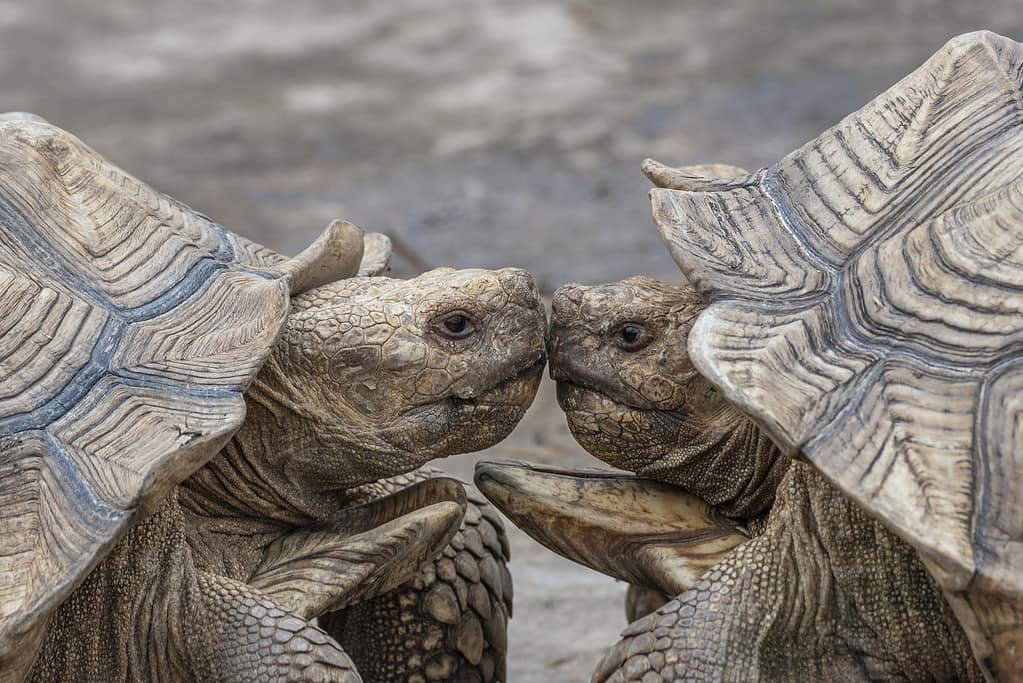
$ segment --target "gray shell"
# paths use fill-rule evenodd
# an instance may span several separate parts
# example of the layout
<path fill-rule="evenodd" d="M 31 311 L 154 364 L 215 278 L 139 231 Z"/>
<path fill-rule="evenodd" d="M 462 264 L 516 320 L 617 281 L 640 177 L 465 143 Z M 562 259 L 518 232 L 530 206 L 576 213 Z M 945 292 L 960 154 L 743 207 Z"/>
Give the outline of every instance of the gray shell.
<path fill-rule="evenodd" d="M 123 173 L 71 135 L 33 116 L 0 116 L 0 537 L 0 671 L 12 672 L 29 660 L 52 612 L 138 518 L 154 508 L 173 487 L 212 457 L 244 420 L 243 392 L 271 349 L 288 313 L 290 273 L 255 269 L 236 260 L 232 237 L 212 221 Z"/>
<path fill-rule="evenodd" d="M 820 136 L 767 169 L 738 178 L 713 180 L 649 166 L 662 188 L 651 191 L 655 221 L 681 270 L 710 304 L 692 331 L 688 350 L 699 370 L 791 452 L 800 451 L 840 488 L 915 547 L 944 590 L 970 637 L 981 662 L 1000 675 L 1023 669 L 1023 129 L 1023 46 L 989 32 L 956 37 L 912 74 Z"/>

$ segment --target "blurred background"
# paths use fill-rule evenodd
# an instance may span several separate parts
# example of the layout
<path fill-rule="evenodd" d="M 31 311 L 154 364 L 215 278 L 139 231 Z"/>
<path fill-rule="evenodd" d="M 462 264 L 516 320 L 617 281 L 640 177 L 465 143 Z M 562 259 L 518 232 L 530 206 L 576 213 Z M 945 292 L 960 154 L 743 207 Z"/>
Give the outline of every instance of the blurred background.
<path fill-rule="evenodd" d="M 173 2 L 36 0 L 0 3 L 0 110 L 30 110 L 73 132 L 123 168 L 240 233 L 288 254 L 296 253 L 338 216 L 395 239 L 395 273 L 406 275 L 437 266 L 522 266 L 532 271 L 546 294 L 565 281 L 609 281 L 633 273 L 678 277 L 651 224 L 640 160 L 649 155 L 671 164 L 727 162 L 753 169 L 770 163 L 852 111 L 921 63 L 953 35 L 982 28 L 1023 39 L 1023 4 L 1018 0 L 975 2 L 928 0 L 862 0 L 799 2 L 780 0 L 617 0 L 385 0 L 177 0 Z M 601 653 L 624 627 L 623 586 L 555 557 L 521 534 L 511 530 L 516 591 L 509 669 L 511 683 L 587 681 Z M 510 439 L 485 454 L 571 465 L 599 465 L 573 444 L 549 386 L 543 386 L 534 408 Z M 444 466 L 470 477 L 475 455 L 450 459 Z"/>

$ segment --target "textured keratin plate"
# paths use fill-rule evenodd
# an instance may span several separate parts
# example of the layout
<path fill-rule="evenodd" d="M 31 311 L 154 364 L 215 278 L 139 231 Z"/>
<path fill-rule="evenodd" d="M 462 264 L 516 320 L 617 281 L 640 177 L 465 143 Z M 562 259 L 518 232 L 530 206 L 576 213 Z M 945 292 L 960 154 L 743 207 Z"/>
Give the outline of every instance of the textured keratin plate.
<path fill-rule="evenodd" d="M 287 284 L 236 264 L 232 240 L 219 226 L 118 170 L 72 136 L 37 119 L 0 118 L 0 527 L 5 533 L 0 558 L 0 663 L 32 655 L 30 645 L 52 612 L 140 514 L 145 514 L 175 486 L 212 456 L 241 423 L 245 412 L 242 394 L 272 346 L 288 312 Z"/>
<path fill-rule="evenodd" d="M 775 165 L 748 176 L 684 190 L 656 189 L 652 194 L 655 221 L 685 275 L 711 303 L 690 336 L 690 353 L 701 371 L 790 450 L 800 450 L 835 483 L 917 549 L 948 595 L 982 662 L 1002 673 L 1023 669 L 1023 642 L 1023 149 L 1023 46 L 994 34 L 980 33 L 955 38 L 920 68 L 861 109 Z"/>

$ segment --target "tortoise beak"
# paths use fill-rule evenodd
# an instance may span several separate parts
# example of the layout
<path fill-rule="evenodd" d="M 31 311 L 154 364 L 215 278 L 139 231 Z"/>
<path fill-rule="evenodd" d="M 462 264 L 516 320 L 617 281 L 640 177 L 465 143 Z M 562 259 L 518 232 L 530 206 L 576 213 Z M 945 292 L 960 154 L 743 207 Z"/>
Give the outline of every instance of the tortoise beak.
<path fill-rule="evenodd" d="M 533 538 L 559 555 L 612 577 L 674 596 L 691 587 L 705 571 L 747 538 L 737 523 L 720 515 L 707 503 L 672 486 L 609 470 L 585 469 L 569 471 L 510 461 L 482 461 L 477 464 L 474 477 L 477 487 L 515 524 Z"/>

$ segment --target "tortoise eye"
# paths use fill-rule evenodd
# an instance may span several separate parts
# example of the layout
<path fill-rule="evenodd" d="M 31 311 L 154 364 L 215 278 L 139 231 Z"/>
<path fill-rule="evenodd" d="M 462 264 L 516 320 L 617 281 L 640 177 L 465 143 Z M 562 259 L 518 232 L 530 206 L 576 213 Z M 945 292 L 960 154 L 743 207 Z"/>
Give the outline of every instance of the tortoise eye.
<path fill-rule="evenodd" d="M 475 332 L 475 326 L 467 314 L 460 312 L 455 312 L 443 318 L 436 327 L 441 334 L 452 339 L 463 339 Z"/>
<path fill-rule="evenodd" d="M 648 345 L 652 340 L 652 335 L 642 326 L 636 323 L 629 322 L 623 324 L 615 330 L 613 341 L 620 348 L 627 351 L 636 351 L 641 349 Z"/>

